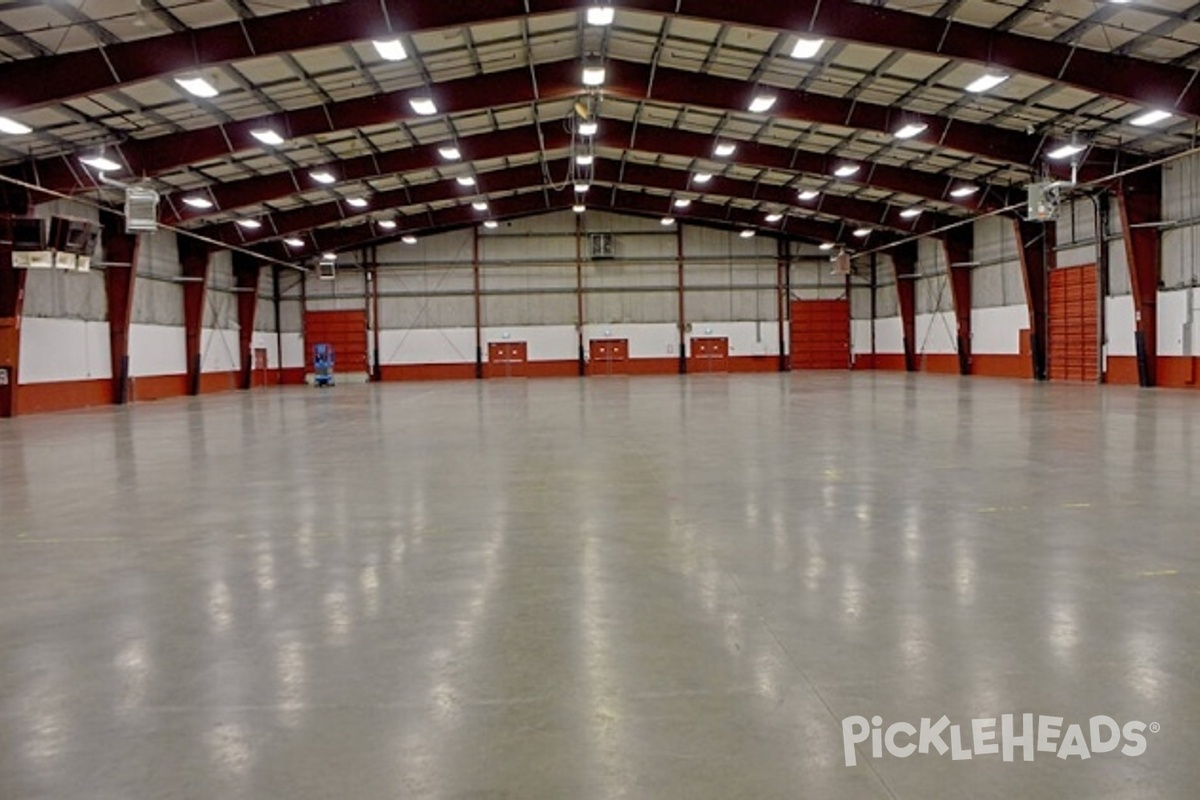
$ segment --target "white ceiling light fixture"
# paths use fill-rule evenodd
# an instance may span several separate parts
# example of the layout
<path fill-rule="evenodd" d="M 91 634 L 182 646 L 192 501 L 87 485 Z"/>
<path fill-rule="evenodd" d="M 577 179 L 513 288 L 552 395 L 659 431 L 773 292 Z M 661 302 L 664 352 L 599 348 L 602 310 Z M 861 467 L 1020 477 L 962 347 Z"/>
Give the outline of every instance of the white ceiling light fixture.
<path fill-rule="evenodd" d="M 680 198 L 675 200 L 673 204 L 675 208 L 680 209 L 685 209 L 691 206 L 692 200 L 684 198 Z"/>
<path fill-rule="evenodd" d="M 603 85 L 606 79 L 606 67 L 602 64 L 586 64 L 582 71 L 582 83 L 586 86 L 595 87 Z"/>
<path fill-rule="evenodd" d="M 362 197 L 351 197 L 346 200 L 347 204 L 355 208 L 364 208 L 369 205 L 369 201 Z"/>
<path fill-rule="evenodd" d="M 583 214 L 586 210 L 586 206 L 581 203 L 577 203 L 572 206 L 572 211 L 577 214 Z"/>
<path fill-rule="evenodd" d="M 120 164 L 102 153 L 80 157 L 80 162 L 101 172 L 111 172 L 118 171 L 122 168 Z"/>
<path fill-rule="evenodd" d="M 32 132 L 32 128 L 24 124 L 5 116 L 0 116 L 0 133 L 11 135 L 24 135 Z"/>
<path fill-rule="evenodd" d="M 283 240 L 284 244 L 293 249 L 299 249 L 305 247 L 305 242 L 301 239 L 297 237 L 288 237 Z"/>
<path fill-rule="evenodd" d="M 731 142 L 719 142 L 715 145 L 714 154 L 718 157 L 727 157 L 731 156 L 736 152 L 737 146 Z"/>
<path fill-rule="evenodd" d="M 429 116 L 437 114 L 438 110 L 436 104 L 432 98 L 425 96 L 409 97 L 409 102 L 410 106 L 415 113 L 422 116 Z"/>
<path fill-rule="evenodd" d="M 714 174 L 703 172 L 693 174 L 693 182 L 697 184 L 708 184 L 712 179 Z"/>
<path fill-rule="evenodd" d="M 783 219 L 783 214 L 777 212 L 773 212 L 766 215 L 765 220 L 769 223 L 774 223 L 778 222 Z"/>
<path fill-rule="evenodd" d="M 450 161 L 461 160 L 461 152 L 458 147 L 451 145 L 439 147 L 438 152 L 443 159 Z"/>
<path fill-rule="evenodd" d="M 1077 155 L 1086 149 L 1086 145 L 1074 141 L 1062 144 L 1055 148 L 1046 152 L 1046 157 L 1050 159 L 1057 160 L 1065 159 Z"/>
<path fill-rule="evenodd" d="M 241 227 L 250 230 L 256 230 L 261 228 L 262 224 L 258 219 L 246 218 L 235 220 L 235 223 Z"/>
<path fill-rule="evenodd" d="M 901 126 L 893 135 L 899 139 L 909 139 L 914 138 L 928 129 L 928 124 L 921 122 L 910 121 Z"/>
<path fill-rule="evenodd" d="M 923 213 L 923 209 L 915 206 L 904 209 L 898 213 L 900 217 L 906 219 L 913 219 L 919 216 Z"/>
<path fill-rule="evenodd" d="M 791 57 L 797 59 L 809 59 L 814 57 L 818 54 L 825 43 L 825 39 L 821 38 L 800 37 L 796 42 L 791 52 Z"/>
<path fill-rule="evenodd" d="M 588 8 L 586 14 L 587 24 L 595 26 L 606 26 L 613 23 L 615 15 L 615 10 L 611 5 L 601 4 L 596 4 Z"/>
<path fill-rule="evenodd" d="M 1175 116 L 1171 113 L 1160 109 L 1155 109 L 1147 111 L 1136 116 L 1129 120 L 1130 124 L 1134 126 L 1141 127 L 1151 126 L 1169 119 Z"/>
<path fill-rule="evenodd" d="M 392 230 L 396 228 L 397 224 L 395 220 L 389 219 L 382 219 L 377 221 L 378 226 L 382 229 L 387 230 Z"/>
<path fill-rule="evenodd" d="M 330 172 L 326 170 L 314 170 L 309 173 L 310 178 L 317 183 L 324 185 L 331 185 L 337 181 L 336 177 Z"/>
<path fill-rule="evenodd" d="M 758 94 L 749 102 L 748 110 L 752 113 L 764 113 L 770 110 L 775 104 L 777 100 L 777 96 L 770 94 Z"/>
<path fill-rule="evenodd" d="M 488 203 L 485 201 L 476 201 L 472 203 L 472 208 L 477 211 L 484 211 L 488 210 Z"/>
<path fill-rule="evenodd" d="M 667 216 L 660 219 L 660 224 L 665 227 L 668 227 L 675 224 L 675 220 L 673 217 Z"/>
<path fill-rule="evenodd" d="M 485 228 L 490 229 L 495 229 L 499 227 L 499 223 L 494 220 L 486 220 L 483 224 Z"/>
<path fill-rule="evenodd" d="M 744 229 L 739 234 L 740 237 L 745 239 L 752 238 L 756 235 L 755 231 L 751 229 Z"/>
<path fill-rule="evenodd" d="M 595 121 L 584 121 L 579 124 L 578 131 L 582 136 L 594 136 L 598 131 L 598 123 Z"/>
<path fill-rule="evenodd" d="M 1008 80 L 1011 76 L 1006 73 L 988 71 L 965 86 L 965 91 L 976 94 L 986 92 L 998 86 Z"/>
<path fill-rule="evenodd" d="M 578 154 L 575 158 L 576 163 L 580 166 L 591 166 L 594 161 L 594 156 L 591 154 Z"/>
<path fill-rule="evenodd" d="M 860 171 L 861 167 L 857 164 L 843 164 L 834 169 L 834 176 L 841 178 L 846 178 L 854 175 Z"/>
<path fill-rule="evenodd" d="M 471 187 L 476 185 L 476 180 L 472 175 L 456 176 L 456 180 L 459 185 L 465 187 Z"/>
<path fill-rule="evenodd" d="M 175 83 L 192 95 L 201 98 L 208 99 L 218 96 L 219 92 L 217 88 L 204 76 L 196 75 L 184 75 L 174 78 Z"/>
<path fill-rule="evenodd" d="M 284 137 L 272 128 L 263 127 L 265 128 L 255 128 L 250 131 L 251 136 L 261 143 L 268 146 L 278 146 L 285 143 Z"/>
<path fill-rule="evenodd" d="M 833 249 L 836 245 L 831 242 L 826 242 L 819 245 L 819 249 L 823 251 L 828 251 Z"/>
<path fill-rule="evenodd" d="M 410 234 L 402 236 L 401 240 L 404 244 L 411 245 L 416 244 L 418 240 L 416 236 Z"/>
<path fill-rule="evenodd" d="M 865 227 L 861 227 L 853 231 L 853 235 L 860 238 L 865 238 L 871 234 L 872 229 Z"/>
<path fill-rule="evenodd" d="M 213 208 L 214 203 L 206 197 L 200 196 L 187 196 L 181 199 L 184 204 L 192 208 L 197 209 L 204 210 Z"/>
<path fill-rule="evenodd" d="M 380 57 L 387 61 L 401 61 L 407 59 L 407 53 L 399 37 L 387 39 L 373 40 L 373 46 Z"/>
<path fill-rule="evenodd" d="M 333 252 L 326 252 L 321 255 L 321 260 L 325 262 L 336 262 L 338 257 L 337 253 Z"/>
<path fill-rule="evenodd" d="M 807 202 L 814 200 L 819 196 L 820 192 L 814 189 L 803 189 L 798 194 L 798 198 L 800 201 Z"/>
<path fill-rule="evenodd" d="M 949 192 L 951 196 L 959 199 L 968 197 L 978 192 L 979 187 L 972 184 L 957 186 Z"/>
<path fill-rule="evenodd" d="M 574 184 L 574 191 L 579 194 L 585 193 L 590 189 L 590 184 L 582 182 L 578 182 Z"/>

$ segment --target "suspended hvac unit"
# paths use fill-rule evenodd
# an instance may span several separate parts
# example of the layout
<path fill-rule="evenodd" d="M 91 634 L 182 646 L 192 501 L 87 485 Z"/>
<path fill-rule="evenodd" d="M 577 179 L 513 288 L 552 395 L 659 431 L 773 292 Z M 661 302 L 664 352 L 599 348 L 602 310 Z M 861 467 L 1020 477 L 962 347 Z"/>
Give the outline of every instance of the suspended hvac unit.
<path fill-rule="evenodd" d="M 1061 200 L 1060 185 L 1056 182 L 1038 182 L 1027 185 L 1027 206 L 1025 218 L 1028 221 L 1037 221 L 1048 222 L 1057 218 Z"/>
<path fill-rule="evenodd" d="M 146 187 L 130 186 L 125 188 L 125 229 L 127 233 L 150 232 L 157 231 L 159 194 L 155 191 Z"/>
<path fill-rule="evenodd" d="M 57 269 L 88 272 L 100 230 L 98 224 L 84 220 L 53 216 L 47 227 L 45 220 L 29 218 L 12 220 L 12 263 L 15 268 L 28 269 Z"/>
<path fill-rule="evenodd" d="M 606 232 L 604 233 L 593 233 L 589 234 L 589 248 L 590 258 L 594 260 L 605 260 L 615 258 L 615 245 L 613 233 Z"/>
<path fill-rule="evenodd" d="M 851 256 L 847 252 L 841 251 L 831 259 L 833 265 L 832 272 L 835 275 L 848 276 L 852 274 Z"/>

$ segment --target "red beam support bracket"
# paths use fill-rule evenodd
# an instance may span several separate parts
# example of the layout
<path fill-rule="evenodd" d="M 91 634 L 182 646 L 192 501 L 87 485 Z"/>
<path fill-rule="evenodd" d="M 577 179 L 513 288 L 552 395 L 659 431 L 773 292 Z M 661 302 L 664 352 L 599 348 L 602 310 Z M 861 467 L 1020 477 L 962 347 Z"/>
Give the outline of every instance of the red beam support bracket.
<path fill-rule="evenodd" d="M 210 254 L 206 245 L 188 236 L 177 235 L 177 245 L 183 280 L 183 295 L 187 384 L 187 393 L 193 397 L 200 393 L 202 366 L 201 340 L 207 290 Z"/>
<path fill-rule="evenodd" d="M 123 405 L 127 402 L 130 373 L 129 338 L 135 283 L 139 236 L 124 232 L 124 219 L 110 214 L 104 214 L 102 218 L 102 237 L 107 265 L 104 274 L 109 334 L 112 382 L 112 402 L 116 405 Z"/>
<path fill-rule="evenodd" d="M 252 389 L 253 365 L 253 339 L 255 328 L 258 303 L 258 291 L 262 265 L 261 261 L 245 253 L 234 251 L 232 255 L 232 265 L 237 293 L 237 310 L 239 330 L 239 389 L 246 390 Z"/>
<path fill-rule="evenodd" d="M 1048 381 L 1048 292 L 1049 272 L 1054 268 L 1056 248 L 1056 227 L 1054 223 L 1030 222 L 1014 217 L 1012 223 L 1017 242 L 1029 316 L 1029 343 L 1034 380 Z"/>
<path fill-rule="evenodd" d="M 1134 303 L 1136 330 L 1135 336 L 1139 381 L 1142 387 L 1154 387 L 1157 382 L 1157 298 L 1160 270 L 1160 231 L 1158 225 L 1162 218 L 1162 170 L 1158 166 L 1123 178 L 1117 190 L 1117 195 Z"/>
<path fill-rule="evenodd" d="M 916 287 L 918 250 L 916 242 L 908 242 L 893 248 L 890 252 L 894 268 L 899 309 L 902 323 L 905 369 L 909 372 L 917 372 L 916 333 L 915 327 L 916 305 Z"/>
<path fill-rule="evenodd" d="M 972 371 L 972 290 L 973 228 L 967 224 L 947 231 L 942 241 L 943 250 L 947 266 L 947 279 L 950 285 L 956 320 L 956 345 L 960 375 L 970 375 Z"/>

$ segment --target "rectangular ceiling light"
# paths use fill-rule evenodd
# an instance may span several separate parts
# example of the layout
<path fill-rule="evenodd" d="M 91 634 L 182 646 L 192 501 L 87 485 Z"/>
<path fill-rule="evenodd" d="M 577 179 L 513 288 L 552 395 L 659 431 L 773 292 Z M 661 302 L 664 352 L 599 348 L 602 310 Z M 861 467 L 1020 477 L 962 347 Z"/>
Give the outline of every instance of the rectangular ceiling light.
<path fill-rule="evenodd" d="M 593 66 L 585 66 L 582 73 L 582 81 L 585 86 L 599 86 L 604 84 L 606 77 L 606 68 L 603 66 Z"/>
<path fill-rule="evenodd" d="M 80 162 L 101 172 L 111 172 L 120 170 L 121 167 L 119 163 L 103 155 L 95 155 L 80 158 Z"/>
<path fill-rule="evenodd" d="M 965 87 L 965 91 L 973 93 L 982 93 L 994 88 L 1009 79 L 1010 75 L 1003 73 L 988 72 L 971 82 Z"/>
<path fill-rule="evenodd" d="M 807 202 L 816 199 L 819 195 L 819 191 L 812 189 L 807 189 L 799 191 L 798 195 L 798 199 Z"/>
<path fill-rule="evenodd" d="M 182 198 L 182 202 L 189 207 L 199 209 L 210 209 L 214 205 L 212 201 L 202 196 L 191 196 Z"/>
<path fill-rule="evenodd" d="M 401 241 L 404 243 L 409 245 L 416 244 L 418 240 L 416 236 L 410 234 L 402 236 Z"/>
<path fill-rule="evenodd" d="M 589 121 L 587 122 L 581 122 L 578 129 L 579 133 L 584 136 L 594 136 L 598 131 L 598 123 L 594 121 Z"/>
<path fill-rule="evenodd" d="M 589 190 L 590 186 L 588 183 L 578 182 L 574 184 L 574 191 L 577 193 L 585 193 Z"/>
<path fill-rule="evenodd" d="M 593 5 L 587 9 L 586 19 L 589 25 L 598 26 L 606 26 L 612 24 L 615 14 L 615 9 L 609 5 Z"/>
<path fill-rule="evenodd" d="M 906 219 L 912 219 L 917 217 L 922 213 L 923 209 L 919 207 L 911 207 L 903 210 L 899 213 L 900 217 Z"/>
<path fill-rule="evenodd" d="M 476 182 L 475 177 L 468 175 L 463 176 L 459 176 L 455 179 L 460 186 L 469 187 L 475 186 Z"/>
<path fill-rule="evenodd" d="M 310 172 L 310 177 L 316 182 L 325 185 L 330 185 L 336 182 L 335 176 L 330 172 L 323 170 L 318 170 Z"/>
<path fill-rule="evenodd" d="M 355 208 L 364 208 L 368 206 L 370 202 L 366 199 L 361 197 L 350 197 L 346 202 L 351 206 Z"/>
<path fill-rule="evenodd" d="M 472 208 L 477 211 L 486 211 L 488 208 L 488 203 L 485 201 L 476 201 L 472 203 Z"/>
<path fill-rule="evenodd" d="M 835 169 L 834 174 L 835 176 L 843 178 L 849 177 L 859 172 L 860 166 L 856 164 L 843 164 Z"/>
<path fill-rule="evenodd" d="M 261 228 L 262 224 L 259 220 L 247 218 L 245 219 L 241 219 L 235 220 L 236 224 L 246 229 L 255 230 Z"/>
<path fill-rule="evenodd" d="M 1086 149 L 1085 145 L 1073 142 L 1061 145 L 1047 152 L 1045 157 L 1056 160 L 1063 159 L 1079 154 Z"/>
<path fill-rule="evenodd" d="M 955 198 L 963 198 L 968 197 L 974 194 L 978 191 L 978 187 L 974 185 L 962 185 L 951 190 L 950 195 Z"/>
<path fill-rule="evenodd" d="M 894 133 L 895 137 L 901 139 L 910 139 L 922 133 L 928 129 L 928 125 L 920 122 L 910 122 L 905 124 Z"/>
<path fill-rule="evenodd" d="M 250 130 L 251 136 L 264 145 L 277 146 L 284 144 L 285 140 L 279 133 L 270 128 L 258 128 Z"/>
<path fill-rule="evenodd" d="M 736 145 L 729 142 L 720 142 L 716 144 L 714 151 L 715 155 L 719 157 L 727 157 L 734 154 L 736 150 Z"/>
<path fill-rule="evenodd" d="M 1173 116 L 1170 112 L 1155 109 L 1148 111 L 1134 117 L 1130 120 L 1130 124 L 1135 126 L 1142 127 L 1150 126 L 1169 119 Z"/>
<path fill-rule="evenodd" d="M 461 159 L 461 151 L 456 147 L 451 145 L 438 148 L 439 155 L 444 159 L 453 161 Z"/>
<path fill-rule="evenodd" d="M 434 101 L 428 97 L 414 97 L 409 99 L 409 103 L 414 112 L 423 116 L 430 116 L 435 114 L 439 111 Z"/>
<path fill-rule="evenodd" d="M 756 235 L 755 231 L 751 229 L 745 229 L 747 230 L 742 230 L 739 234 L 740 237 L 745 239 L 752 238 Z"/>
<path fill-rule="evenodd" d="M 777 96 L 766 94 L 761 94 L 755 96 L 751 101 L 748 108 L 751 113 L 764 113 L 772 108 L 776 102 Z"/>
<path fill-rule="evenodd" d="M 290 237 L 284 239 L 284 244 L 292 248 L 303 248 L 305 244 L 303 240 L 296 237 Z"/>
<path fill-rule="evenodd" d="M 807 59 L 815 57 L 819 52 L 826 41 L 822 38 L 809 38 L 801 37 L 797 41 L 792 50 L 791 54 L 792 58 L 799 59 Z"/>
<path fill-rule="evenodd" d="M 393 220 L 389 219 L 382 219 L 377 222 L 378 226 L 382 229 L 389 230 L 395 229 L 397 227 L 397 223 Z"/>
<path fill-rule="evenodd" d="M 32 133 L 32 128 L 10 118 L 4 116 L 0 116 L 0 133 L 12 135 L 22 135 Z"/>
<path fill-rule="evenodd" d="M 693 182 L 697 184 L 706 184 L 712 180 L 713 176 L 711 173 L 703 172 L 693 174 Z"/>
<path fill-rule="evenodd" d="M 181 87 L 194 96 L 202 98 L 209 98 L 216 97 L 219 93 L 217 89 L 206 79 L 200 76 L 182 76 L 175 78 L 175 82 Z"/>
<path fill-rule="evenodd" d="M 660 220 L 660 224 L 665 227 L 673 225 L 675 223 L 675 219 L 668 216 L 664 217 Z"/>
<path fill-rule="evenodd" d="M 407 56 L 406 51 L 401 41 L 397 38 L 380 40 L 373 40 L 373 44 L 380 57 L 388 61 L 403 61 Z"/>
<path fill-rule="evenodd" d="M 782 220 L 783 216 L 781 213 L 775 212 L 766 215 L 765 220 L 769 223 L 774 223 Z"/>
<path fill-rule="evenodd" d="M 575 203 L 572 207 L 573 212 L 577 214 L 583 214 L 586 210 L 586 205 L 579 203 Z"/>
<path fill-rule="evenodd" d="M 835 244 L 831 242 L 826 242 L 819 245 L 819 249 L 825 251 L 832 250 L 835 246 Z"/>
<path fill-rule="evenodd" d="M 674 201 L 674 207 L 680 209 L 684 209 L 690 207 L 692 200 L 684 198 L 679 198 Z"/>
<path fill-rule="evenodd" d="M 483 223 L 485 228 L 490 229 L 495 229 L 499 227 L 499 223 L 494 220 L 488 220 Z"/>
<path fill-rule="evenodd" d="M 578 154 L 575 158 L 577 164 L 581 166 L 589 166 L 593 164 L 594 160 L 594 156 L 590 154 Z"/>
<path fill-rule="evenodd" d="M 864 238 L 870 235 L 871 229 L 866 227 L 862 227 L 853 231 L 853 235 L 860 238 Z"/>

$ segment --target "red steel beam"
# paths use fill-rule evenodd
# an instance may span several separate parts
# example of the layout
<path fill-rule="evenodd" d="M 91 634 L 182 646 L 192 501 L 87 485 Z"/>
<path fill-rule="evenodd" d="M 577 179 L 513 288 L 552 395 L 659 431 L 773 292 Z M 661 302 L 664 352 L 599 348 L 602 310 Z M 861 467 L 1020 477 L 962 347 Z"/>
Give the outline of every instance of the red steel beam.
<path fill-rule="evenodd" d="M 207 289 L 210 255 L 207 245 L 189 236 L 177 234 L 176 238 L 179 258 L 184 280 L 183 291 L 187 385 L 187 393 L 192 396 L 200 395 L 202 367 L 201 339 Z"/>
<path fill-rule="evenodd" d="M 956 320 L 956 345 L 960 375 L 970 375 L 972 370 L 972 284 L 971 267 L 974 233 L 973 226 L 963 225 L 945 232 L 941 240 L 947 267 L 947 279 L 950 285 Z"/>
<path fill-rule="evenodd" d="M 239 251 L 232 251 L 232 266 L 237 292 L 237 311 L 239 330 L 239 389 L 248 390 L 252 388 L 253 368 L 253 342 L 258 304 L 258 290 L 263 262 L 246 253 Z"/>
<path fill-rule="evenodd" d="M 133 305 L 139 237 L 124 231 L 124 219 L 114 214 L 103 214 L 102 219 L 102 236 L 106 260 L 110 262 L 104 272 L 105 292 L 107 303 L 112 383 L 112 400 L 115 405 L 123 405 L 127 402 L 130 371 L 129 337 Z"/>
<path fill-rule="evenodd" d="M 1014 217 L 1012 224 L 1017 241 L 1029 317 L 1029 344 L 1034 379 L 1040 381 L 1048 380 L 1048 278 L 1050 270 L 1054 268 L 1056 255 L 1056 227 L 1055 223 L 1030 222 Z"/>
<path fill-rule="evenodd" d="M 902 327 L 905 369 L 910 373 L 918 370 L 915 321 L 916 317 L 916 291 L 918 252 L 918 244 L 914 241 L 901 244 L 888 251 L 893 263 L 898 301 Z"/>
<path fill-rule="evenodd" d="M 9 110 L 64 100 L 198 67 L 385 36 L 390 29 L 404 34 L 579 9 L 579 0 L 490 0 L 486 3 L 406 2 L 399 0 L 348 0 L 337 4 L 280 13 L 72 53 L 10 62 L 0 67 L 0 107 Z M 1200 117 L 1200 93 L 1190 69 L 895 9 L 844 0 L 799 0 L 787 3 L 730 3 L 725 0 L 622 0 L 621 8 L 792 32 L 805 32 L 837 39 L 1003 67 L 1107 96 L 1150 106 L 1170 108 L 1183 115 Z"/>
<path fill-rule="evenodd" d="M 15 416 L 18 411 L 19 366 L 21 322 L 26 278 L 26 270 L 12 267 L 11 250 L 7 248 L 0 248 L 0 419 Z"/>
<path fill-rule="evenodd" d="M 1124 178 L 1119 185 L 1117 195 L 1135 310 L 1136 344 L 1139 384 L 1144 387 L 1156 386 L 1157 381 L 1157 298 L 1160 270 L 1160 232 L 1157 226 L 1161 221 L 1162 173 L 1160 166 Z"/>

